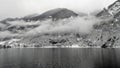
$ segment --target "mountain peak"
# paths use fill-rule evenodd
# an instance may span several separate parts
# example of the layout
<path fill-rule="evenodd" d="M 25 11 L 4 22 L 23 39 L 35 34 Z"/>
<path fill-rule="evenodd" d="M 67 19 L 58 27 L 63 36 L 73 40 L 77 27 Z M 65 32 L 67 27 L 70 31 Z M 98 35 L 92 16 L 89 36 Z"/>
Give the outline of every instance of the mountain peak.
<path fill-rule="evenodd" d="M 107 16 L 107 17 L 111 16 L 115 18 L 119 17 L 120 13 L 120 0 L 118 0 L 116 1 L 110 5 L 109 5 L 107 9 L 105 9 L 96 15 L 99 17 L 103 16 L 103 17 Z"/>
<path fill-rule="evenodd" d="M 78 14 L 68 9 L 64 8 L 56 8 L 58 9 L 53 9 L 46 12 L 40 15 L 30 18 L 24 18 L 24 20 L 31 20 L 35 21 L 39 20 L 52 19 L 53 21 L 61 19 L 68 18 L 74 16 L 72 17 L 78 16 Z"/>

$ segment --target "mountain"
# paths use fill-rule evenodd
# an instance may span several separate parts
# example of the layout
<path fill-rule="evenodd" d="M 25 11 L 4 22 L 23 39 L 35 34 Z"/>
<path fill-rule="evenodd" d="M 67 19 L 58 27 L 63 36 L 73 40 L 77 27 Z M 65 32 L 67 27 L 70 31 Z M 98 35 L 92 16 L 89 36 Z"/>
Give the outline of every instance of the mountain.
<path fill-rule="evenodd" d="M 43 21 L 47 19 L 52 19 L 54 21 L 61 19 L 70 18 L 71 17 L 75 17 L 79 15 L 71 10 L 64 8 L 58 8 L 56 9 L 50 10 L 42 14 L 34 14 L 28 15 L 22 18 L 8 18 L 1 21 L 0 22 L 2 25 L 7 26 L 3 28 L 0 27 L 0 30 L 4 31 L 7 30 L 11 32 L 12 33 L 16 33 L 26 31 L 26 29 L 29 30 L 27 29 L 32 29 L 37 27 L 38 25 L 39 27 L 39 24 L 27 25 L 24 24 L 28 24 L 29 23 L 30 24 L 32 20 L 33 21 L 35 22 L 39 21 Z M 23 24 L 23 25 L 19 25 L 22 24 Z M 15 25 L 16 24 L 18 25 Z"/>
<path fill-rule="evenodd" d="M 95 25 L 94 28 L 97 30 L 101 30 L 101 32 L 99 33 L 103 34 L 101 36 L 102 41 L 103 39 L 103 37 L 108 37 L 109 38 L 105 40 L 105 38 L 104 38 L 105 42 L 104 43 L 101 47 L 103 48 L 110 47 L 115 47 L 120 45 L 120 34 L 119 36 L 120 32 L 120 0 L 118 0 L 116 1 L 108 6 L 108 7 L 103 9 L 101 12 L 96 15 L 96 17 L 97 17 L 103 20 L 101 22 L 99 25 Z M 105 33 L 107 33 L 107 36 L 105 36 Z"/>
<path fill-rule="evenodd" d="M 46 47 L 49 43 L 51 45 L 55 43 L 56 43 L 57 46 L 57 43 L 61 44 L 61 43 L 65 44 L 69 42 L 70 41 L 67 41 L 67 39 L 69 40 L 70 39 L 71 42 L 75 42 L 71 40 L 73 40 L 73 37 L 69 38 L 69 37 L 71 34 L 67 29 L 71 30 L 69 31 L 73 30 L 68 28 L 71 28 L 72 26 L 71 24 L 70 26 L 70 24 L 74 23 L 71 21 L 75 19 L 73 18 L 78 18 L 78 16 L 81 17 L 81 16 L 85 16 L 87 14 L 81 13 L 77 13 L 71 10 L 64 8 L 59 8 L 51 10 L 50 10 L 42 14 L 34 14 L 26 16 L 22 18 L 11 18 L 5 19 L 1 21 L 2 25 L 6 25 L 5 26 L 1 28 L 0 33 L 0 46 L 5 47 L 11 47 L 11 46 L 15 47 L 19 47 L 19 45 L 22 47 L 34 46 L 35 43 L 35 47 L 38 47 L 42 45 L 46 44 Z M 73 25 L 74 26 L 77 25 L 78 25 L 77 27 L 79 27 L 80 26 L 79 25 L 76 23 L 80 21 L 73 21 L 77 24 Z M 46 31 L 49 33 L 42 33 L 42 31 Z M 42 42 L 46 42 L 47 43 L 42 43 Z M 50 19 L 50 21 L 48 20 L 46 19 Z M 63 37 L 59 37 L 61 36 L 63 35 Z M 4 44 L 2 43 L 5 42 Z M 68 25 L 66 25 L 67 23 Z M 71 33 L 73 34 L 75 33 Z M 64 31 L 61 31 L 62 30 Z"/>
<path fill-rule="evenodd" d="M 89 14 L 94 16 L 101 12 L 103 10 L 96 10 L 92 12 Z"/>
<path fill-rule="evenodd" d="M 39 21 L 45 21 L 47 19 L 51 19 L 55 21 L 56 20 L 62 19 L 66 19 L 71 17 L 75 17 L 79 15 L 71 10 L 64 8 L 58 8 L 56 9 L 50 10 L 42 14 L 34 14 L 28 15 L 24 17 L 20 18 L 7 18 L 1 21 L 0 22 L 0 27 L 1 25 L 0 30 L 0 34 L 1 32 L 0 36 L 0 40 L 1 40 L 7 37 L 16 37 L 20 35 L 20 36 L 24 34 L 29 31 L 31 31 L 31 30 L 36 28 L 40 26 L 42 23 Z M 9 35 L 4 36 L 4 33 L 6 33 Z"/>
<path fill-rule="evenodd" d="M 77 11 L 73 11 L 78 14 L 79 18 L 80 17 L 86 16 L 89 15 L 83 12 Z"/>
<path fill-rule="evenodd" d="M 36 21 L 39 20 L 51 19 L 55 21 L 56 20 L 63 19 L 67 18 L 74 17 L 78 16 L 78 14 L 68 9 L 64 8 L 59 8 L 51 10 L 50 10 L 40 15 L 29 18 L 24 17 L 23 19 L 27 21 L 30 20 Z"/>
<path fill-rule="evenodd" d="M 100 17 L 112 17 L 118 19 L 116 18 L 120 18 L 120 0 L 118 0 L 113 3 L 114 4 L 109 5 L 107 9 L 106 8 L 102 9 L 104 10 L 102 11 L 95 16 Z"/>
<path fill-rule="evenodd" d="M 24 19 L 29 19 L 37 16 L 41 14 L 34 13 L 36 14 L 31 14 L 24 17 Z"/>
<path fill-rule="evenodd" d="M 19 20 L 21 20 L 21 18 L 7 18 L 5 19 L 0 21 L 0 23 L 7 25 L 11 25 L 6 22 L 9 22 Z"/>
<path fill-rule="evenodd" d="M 70 47 L 78 45 L 80 47 L 101 47 L 103 48 L 120 46 L 120 23 L 119 15 L 120 1 L 117 1 L 112 4 L 106 9 L 104 9 L 100 12 L 94 11 L 96 12 L 92 13 L 93 15 L 97 13 L 96 17 L 84 14 L 85 13 L 77 13 L 71 10 L 63 8 L 61 8 L 50 10 L 42 14 L 35 14 L 26 16 L 22 18 L 17 18 L 11 19 L 13 18 L 3 20 L 0 25 L 2 26 L 0 32 L 0 47 L 8 48 L 9 47 L 43 47 L 47 46 Z M 109 19 L 110 17 L 111 19 L 111 20 Z"/>
<path fill-rule="evenodd" d="M 51 19 L 55 21 L 56 20 L 68 18 L 73 17 L 79 16 L 77 15 L 82 16 L 86 14 L 82 13 L 78 14 L 71 10 L 64 8 L 56 8 L 58 9 L 53 9 L 45 12 L 41 14 L 36 14 L 38 13 L 34 14 L 28 15 L 22 18 L 7 18 L 1 21 L 0 22 L 1 23 L 8 25 L 10 25 L 6 22 L 13 21 L 17 21 L 21 20 L 28 21 L 43 21 L 47 19 Z"/>
<path fill-rule="evenodd" d="M 41 34 L 39 33 L 33 36 L 29 36 L 24 38 L 20 41 L 18 42 L 24 44 L 25 46 L 30 45 L 34 47 L 38 47 L 51 46 L 60 46 L 58 47 L 65 46 L 70 46 L 68 47 L 75 45 L 77 45 L 81 47 L 98 47 L 105 48 L 116 47 L 120 47 L 120 21 L 119 17 L 120 13 L 120 1 L 118 1 L 120 0 L 116 1 L 112 4 L 106 9 L 105 8 L 95 16 L 99 19 L 100 19 L 100 22 L 93 25 L 93 31 L 89 32 L 91 33 L 84 34 L 77 32 L 68 32 L 66 31 L 62 33 L 63 32 L 60 32 L 56 33 L 58 32 L 45 33 Z M 91 20 L 88 19 L 85 19 L 85 22 L 84 23 Z M 80 19 L 77 21 L 82 22 Z M 71 25 L 68 26 L 72 27 Z M 64 30 L 67 28 L 62 29 Z M 77 24 L 78 26 L 80 25 L 78 24 Z"/>

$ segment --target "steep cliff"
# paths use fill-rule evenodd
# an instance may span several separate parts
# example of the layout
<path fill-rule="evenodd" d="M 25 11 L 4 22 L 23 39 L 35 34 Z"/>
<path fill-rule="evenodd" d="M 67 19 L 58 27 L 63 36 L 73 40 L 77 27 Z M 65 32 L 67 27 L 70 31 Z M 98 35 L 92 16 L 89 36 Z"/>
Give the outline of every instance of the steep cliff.
<path fill-rule="evenodd" d="M 95 16 L 100 17 L 112 17 L 118 19 L 116 18 L 120 18 L 120 0 L 115 1 L 113 4 L 112 4 L 107 7 L 109 8 L 104 8 L 103 11 L 102 11 Z"/>

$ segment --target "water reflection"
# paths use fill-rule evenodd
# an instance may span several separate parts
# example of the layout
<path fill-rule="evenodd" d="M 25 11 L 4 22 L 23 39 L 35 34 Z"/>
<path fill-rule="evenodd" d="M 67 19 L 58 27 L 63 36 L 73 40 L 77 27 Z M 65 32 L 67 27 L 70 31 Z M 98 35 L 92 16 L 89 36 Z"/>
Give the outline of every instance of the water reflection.
<path fill-rule="evenodd" d="M 48 49 L 32 48 L 26 49 L 28 48 L 24 48 L 22 49 L 0 49 L 0 68 L 120 68 L 120 64 L 119 66 L 120 60 L 119 62 L 120 58 L 120 52 L 119 54 L 120 50 L 120 49 L 99 49 L 97 48 L 93 49 L 89 48 L 85 49 L 73 48 L 69 49 L 65 48 L 60 49 L 58 48 L 49 49 L 48 47 Z"/>

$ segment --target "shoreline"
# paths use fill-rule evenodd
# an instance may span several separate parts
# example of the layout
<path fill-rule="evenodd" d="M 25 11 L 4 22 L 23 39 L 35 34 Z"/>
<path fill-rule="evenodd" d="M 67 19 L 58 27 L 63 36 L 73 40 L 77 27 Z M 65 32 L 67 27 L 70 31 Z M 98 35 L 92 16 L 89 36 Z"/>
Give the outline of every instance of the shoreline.
<path fill-rule="evenodd" d="M 93 46 L 95 47 L 91 46 L 92 47 L 88 46 L 81 46 L 77 47 L 67 46 L 69 47 L 61 46 L 57 47 L 59 46 L 45 46 L 43 47 L 9 47 L 12 48 L 21 48 L 19 49 L 26 48 L 102 48 L 99 46 Z M 120 48 L 120 46 L 116 46 L 112 47 L 107 47 L 108 49 L 111 48 Z M 9 49 L 7 48 L 0 48 L 3 49 Z"/>

